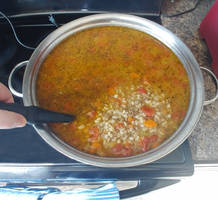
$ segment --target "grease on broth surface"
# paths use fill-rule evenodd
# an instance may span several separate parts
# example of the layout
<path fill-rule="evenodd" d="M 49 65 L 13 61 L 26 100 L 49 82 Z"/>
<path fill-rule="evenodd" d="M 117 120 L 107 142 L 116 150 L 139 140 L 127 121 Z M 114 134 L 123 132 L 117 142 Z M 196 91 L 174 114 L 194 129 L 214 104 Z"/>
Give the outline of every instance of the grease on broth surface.
<path fill-rule="evenodd" d="M 77 118 L 73 123 L 57 123 L 48 125 L 59 138 L 76 148 L 85 152 L 101 156 L 115 157 L 135 155 L 149 150 L 156 147 L 173 134 L 183 120 L 188 107 L 190 92 L 188 76 L 182 65 L 174 53 L 159 41 L 144 33 L 136 30 L 124 27 L 109 26 L 92 28 L 79 32 L 69 37 L 59 44 L 48 56 L 42 65 L 38 74 L 36 90 L 37 100 L 39 105 L 44 108 L 59 112 L 75 114 Z"/>

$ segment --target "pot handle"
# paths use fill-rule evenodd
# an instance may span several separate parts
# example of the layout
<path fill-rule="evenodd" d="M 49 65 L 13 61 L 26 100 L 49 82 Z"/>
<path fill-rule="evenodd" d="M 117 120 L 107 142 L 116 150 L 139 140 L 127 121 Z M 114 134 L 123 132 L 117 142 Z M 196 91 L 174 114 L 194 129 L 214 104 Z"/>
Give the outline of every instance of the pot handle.
<path fill-rule="evenodd" d="M 209 74 L 213 79 L 215 83 L 216 89 L 216 94 L 212 99 L 206 100 L 204 101 L 203 105 L 208 105 L 214 102 L 218 99 L 218 81 L 214 73 L 208 69 L 203 67 L 200 67 L 200 69 L 208 73 L 209 73 Z"/>
<path fill-rule="evenodd" d="M 11 72 L 9 76 L 8 83 L 9 88 L 12 94 L 18 97 L 19 97 L 23 98 L 23 94 L 15 90 L 12 85 L 12 81 L 14 73 L 21 68 L 27 65 L 29 61 L 24 61 L 20 63 L 15 66 Z"/>

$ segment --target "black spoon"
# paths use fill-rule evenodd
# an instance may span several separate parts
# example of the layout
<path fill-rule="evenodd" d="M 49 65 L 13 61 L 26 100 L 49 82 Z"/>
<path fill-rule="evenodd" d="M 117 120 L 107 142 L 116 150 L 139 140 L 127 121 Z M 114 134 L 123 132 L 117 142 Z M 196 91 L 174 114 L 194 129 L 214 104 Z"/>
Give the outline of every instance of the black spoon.
<path fill-rule="evenodd" d="M 35 124 L 42 123 L 61 122 L 71 122 L 71 121 L 75 120 L 76 117 L 73 115 L 55 112 L 48 110 L 35 106 L 24 106 L 20 104 L 14 103 L 6 103 L 0 102 L 0 109 L 10 111 L 21 114 L 26 118 L 28 124 L 32 125 Z"/>

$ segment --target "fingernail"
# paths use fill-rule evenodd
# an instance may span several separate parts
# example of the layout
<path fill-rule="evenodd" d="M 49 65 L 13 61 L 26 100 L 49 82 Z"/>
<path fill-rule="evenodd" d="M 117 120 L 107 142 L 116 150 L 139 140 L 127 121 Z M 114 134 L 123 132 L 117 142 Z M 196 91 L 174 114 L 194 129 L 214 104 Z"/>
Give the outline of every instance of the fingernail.
<path fill-rule="evenodd" d="M 24 127 L 26 124 L 26 119 L 23 117 L 21 117 L 14 122 L 14 126 L 17 128 Z"/>

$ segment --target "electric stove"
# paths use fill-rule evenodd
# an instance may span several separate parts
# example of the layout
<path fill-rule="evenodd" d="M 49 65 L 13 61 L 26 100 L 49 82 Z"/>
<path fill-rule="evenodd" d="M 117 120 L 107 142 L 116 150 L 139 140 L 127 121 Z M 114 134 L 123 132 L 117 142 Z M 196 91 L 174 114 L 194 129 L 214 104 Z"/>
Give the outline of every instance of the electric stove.
<path fill-rule="evenodd" d="M 47 144 L 36 132 L 30 125 L 23 128 L 8 130 L 0 130 L 0 182 L 13 183 L 29 183 L 36 184 L 67 183 L 89 181 L 125 181 L 134 180 L 138 181 L 137 187 L 121 192 L 121 198 L 133 196 L 157 189 L 178 182 L 178 177 L 185 176 L 190 176 L 193 174 L 194 166 L 188 141 L 185 142 L 173 152 L 158 161 L 148 164 L 135 167 L 121 168 L 101 168 L 88 165 L 78 162 L 67 157 L 58 152 Z M 35 47 L 50 33 L 63 24 L 83 16 L 100 13 L 111 12 L 121 12 L 135 15 L 146 18 L 161 24 L 160 13 L 161 0 L 157 1 L 150 0 L 146 1 L 141 0 L 129 1 L 120 0 L 116 1 L 99 1 L 95 0 L 89 1 L 56 1 L 48 2 L 37 0 L 33 0 L 32 3 L 22 2 L 17 1 L 13 5 L 9 3 L 5 3 L 1 11 L 10 16 L 11 23 L 12 22 L 20 40 L 28 46 Z M 8 76 L 13 67 L 20 62 L 29 59 L 33 51 L 20 46 L 15 39 L 12 31 L 6 20 L 0 17 L 0 81 L 7 85 Z M 13 84 L 16 90 L 21 91 L 23 72 L 22 70 L 16 73 Z M 22 99 L 15 97 L 16 103 L 22 103 Z"/>

